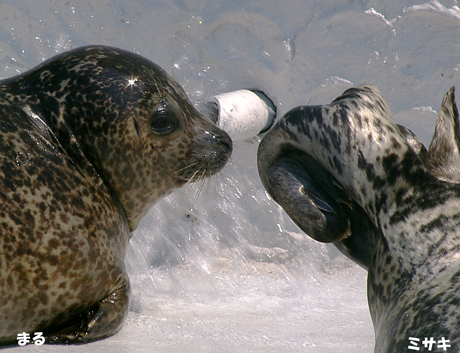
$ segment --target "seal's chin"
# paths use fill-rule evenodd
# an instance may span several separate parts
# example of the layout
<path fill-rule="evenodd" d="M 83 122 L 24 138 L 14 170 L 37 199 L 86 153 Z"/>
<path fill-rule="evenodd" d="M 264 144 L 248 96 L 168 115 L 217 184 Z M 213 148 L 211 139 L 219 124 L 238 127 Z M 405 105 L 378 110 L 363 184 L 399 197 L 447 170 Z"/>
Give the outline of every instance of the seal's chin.
<path fill-rule="evenodd" d="M 299 151 L 295 151 L 285 154 L 274 162 L 267 170 L 268 191 L 275 201 L 280 204 L 296 224 L 308 235 L 317 241 L 326 242 L 335 242 L 343 239 L 350 235 L 350 221 L 344 211 L 347 198 L 345 193 L 340 187 L 337 181 L 320 165 L 309 155 Z"/>

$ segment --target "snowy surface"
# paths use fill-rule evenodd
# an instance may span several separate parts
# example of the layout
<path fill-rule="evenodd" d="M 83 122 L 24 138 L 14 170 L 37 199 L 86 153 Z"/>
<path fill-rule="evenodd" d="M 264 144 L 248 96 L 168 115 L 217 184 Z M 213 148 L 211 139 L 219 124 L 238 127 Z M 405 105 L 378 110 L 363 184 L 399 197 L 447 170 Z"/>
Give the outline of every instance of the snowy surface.
<path fill-rule="evenodd" d="M 8 77 L 24 71 L 59 52 L 87 44 L 111 45 L 137 52 L 162 66 L 182 84 L 192 100 L 197 103 L 213 95 L 242 88 L 255 88 L 264 91 L 275 101 L 280 115 L 297 105 L 328 103 L 351 85 L 370 83 L 377 85 L 389 102 L 397 121 L 411 128 L 428 145 L 442 97 L 452 85 L 460 86 L 460 11 L 456 0 L 425 2 L 421 0 L 322 0 L 232 0 L 100 0 L 96 1 L 70 0 L 0 0 L 0 77 Z M 31 346 L 6 349 L 12 352 L 265 352 L 372 352 L 374 336 L 366 299 L 366 273 L 341 255 L 331 246 L 317 243 L 305 236 L 265 193 L 256 171 L 256 154 L 258 139 L 236 143 L 231 163 L 218 175 L 207 182 L 175 193 L 155 206 L 134 234 L 126 261 L 133 287 L 131 310 L 122 330 L 114 337 L 84 346 Z"/>

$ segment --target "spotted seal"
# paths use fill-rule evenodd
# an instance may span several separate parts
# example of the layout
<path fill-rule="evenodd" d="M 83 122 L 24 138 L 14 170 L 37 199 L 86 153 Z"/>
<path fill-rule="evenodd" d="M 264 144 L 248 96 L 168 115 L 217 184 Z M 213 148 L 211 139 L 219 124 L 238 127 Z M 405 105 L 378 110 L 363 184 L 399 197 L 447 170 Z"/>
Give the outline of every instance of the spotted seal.
<path fill-rule="evenodd" d="M 388 104 L 375 86 L 363 85 L 346 91 L 329 105 L 296 107 L 283 116 L 263 139 L 258 149 L 258 168 L 263 185 L 274 199 L 307 234 L 319 241 L 336 243 L 342 251 L 368 270 L 368 301 L 375 332 L 375 352 L 406 352 L 409 346 L 424 349 L 422 344 L 426 337 L 432 351 L 447 349 L 460 352 L 460 315 L 458 308 L 460 301 L 460 148 L 459 119 L 453 88 L 444 97 L 432 142 L 427 150 L 409 130 L 394 123 Z"/>
<path fill-rule="evenodd" d="M 92 341 L 112 335 L 120 328 L 129 306 L 129 280 L 123 264 L 130 235 L 153 204 L 175 188 L 218 172 L 231 155 L 232 143 L 227 134 L 197 112 L 180 86 L 160 67 L 139 55 L 115 48 L 100 46 L 87 46 L 63 53 L 21 75 L 0 81 L 0 299 L 0 344 L 15 343 L 18 333 L 42 332 L 48 342 L 69 343 Z"/>

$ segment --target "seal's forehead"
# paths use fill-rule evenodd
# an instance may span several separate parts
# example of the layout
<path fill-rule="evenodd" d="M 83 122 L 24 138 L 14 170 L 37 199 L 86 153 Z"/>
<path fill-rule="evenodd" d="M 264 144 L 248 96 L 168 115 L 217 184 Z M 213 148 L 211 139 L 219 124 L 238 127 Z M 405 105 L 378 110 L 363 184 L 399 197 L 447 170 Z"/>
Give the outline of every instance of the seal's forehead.
<path fill-rule="evenodd" d="M 32 70 L 36 72 L 45 69 L 57 73 L 57 71 L 74 72 L 81 74 L 91 73 L 95 75 L 103 72 L 107 73 L 118 74 L 145 80 L 158 80 L 165 81 L 169 76 L 162 68 L 151 61 L 137 54 L 127 51 L 121 49 L 104 46 L 90 46 L 79 48 L 65 52 L 46 61 Z"/>
<path fill-rule="evenodd" d="M 184 90 L 168 73 L 159 66 L 151 61 L 139 55 L 116 48 L 103 47 L 99 50 L 90 46 L 85 56 L 86 61 L 90 63 L 94 61 L 102 70 L 111 72 L 115 71 L 125 77 L 129 85 L 135 85 L 142 90 L 161 95 L 167 95 L 176 99 L 188 99 Z"/>
<path fill-rule="evenodd" d="M 93 46 L 69 52 L 67 59 L 73 71 L 77 71 L 81 74 L 89 71 L 98 76 L 104 76 L 104 80 L 98 80 L 108 86 L 110 81 L 116 84 L 126 81 L 126 88 L 134 89 L 163 96 L 167 95 L 175 99 L 185 99 L 186 95 L 182 87 L 162 68 L 151 61 L 137 54 L 116 48 L 106 47 L 95 47 Z"/>
<path fill-rule="evenodd" d="M 141 101 L 149 104 L 161 102 L 184 102 L 180 106 L 182 111 L 195 115 L 191 103 L 182 87 L 160 67 L 151 61 L 137 54 L 117 48 L 102 46 L 90 46 L 79 48 L 63 53 L 44 62 L 37 67 L 22 74 L 22 79 L 33 83 L 32 93 L 38 90 L 42 92 L 51 92 L 52 97 L 58 95 L 65 91 L 70 91 L 81 96 L 90 96 L 93 102 L 103 102 L 99 106 L 106 106 L 111 102 L 116 102 L 123 105 L 136 103 Z"/>
<path fill-rule="evenodd" d="M 162 68 L 151 61 L 137 54 L 113 48 L 101 47 L 100 49 L 91 47 L 86 52 L 76 53 L 75 61 L 75 65 L 84 64 L 93 65 L 101 69 L 118 71 L 121 74 L 128 76 L 132 76 L 138 79 L 163 79 L 168 76 Z"/>

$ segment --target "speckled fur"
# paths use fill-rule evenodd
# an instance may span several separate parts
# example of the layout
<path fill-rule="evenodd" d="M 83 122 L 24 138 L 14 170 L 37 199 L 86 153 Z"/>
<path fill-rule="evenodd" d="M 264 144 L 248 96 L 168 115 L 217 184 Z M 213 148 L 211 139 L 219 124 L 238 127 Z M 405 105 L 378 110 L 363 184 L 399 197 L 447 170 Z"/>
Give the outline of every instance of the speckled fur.
<path fill-rule="evenodd" d="M 24 74 L 0 82 L 0 344 L 14 343 L 19 332 L 44 332 L 48 342 L 86 342 L 112 335 L 120 328 L 129 306 L 129 281 L 123 263 L 129 238 L 141 219 L 153 204 L 176 187 L 210 175 L 220 170 L 229 158 L 232 148 L 229 136 L 199 114 L 192 106 L 181 87 L 159 67 L 138 55 L 110 47 L 88 46 L 58 55 Z"/>
<path fill-rule="evenodd" d="M 394 123 L 387 103 L 374 86 L 361 86 L 348 90 L 329 105 L 298 107 L 287 113 L 264 138 L 260 146 L 258 158 L 260 175 L 265 187 L 273 194 L 274 185 L 270 179 L 270 167 L 284 155 L 293 152 L 309 156 L 335 179 L 329 185 L 338 189 L 330 194 L 343 196 L 336 207 L 344 209 L 352 224 L 351 237 L 355 236 L 355 246 L 361 240 L 367 244 L 364 265 L 369 268 L 368 283 L 368 299 L 376 336 L 375 352 L 408 352 L 409 337 L 440 339 L 444 337 L 450 341 L 449 352 L 460 352 L 460 245 L 459 124 L 453 89 L 447 93 L 439 115 L 434 139 L 427 152 L 413 135 L 408 135 Z M 353 223 L 369 223 L 368 227 L 353 234 Z M 299 211 L 290 209 L 291 218 L 299 217 Z M 358 218 L 353 203 L 361 210 Z M 288 201 L 283 200 L 279 203 L 284 207 Z M 434 346 L 432 351 L 443 351 Z"/>

